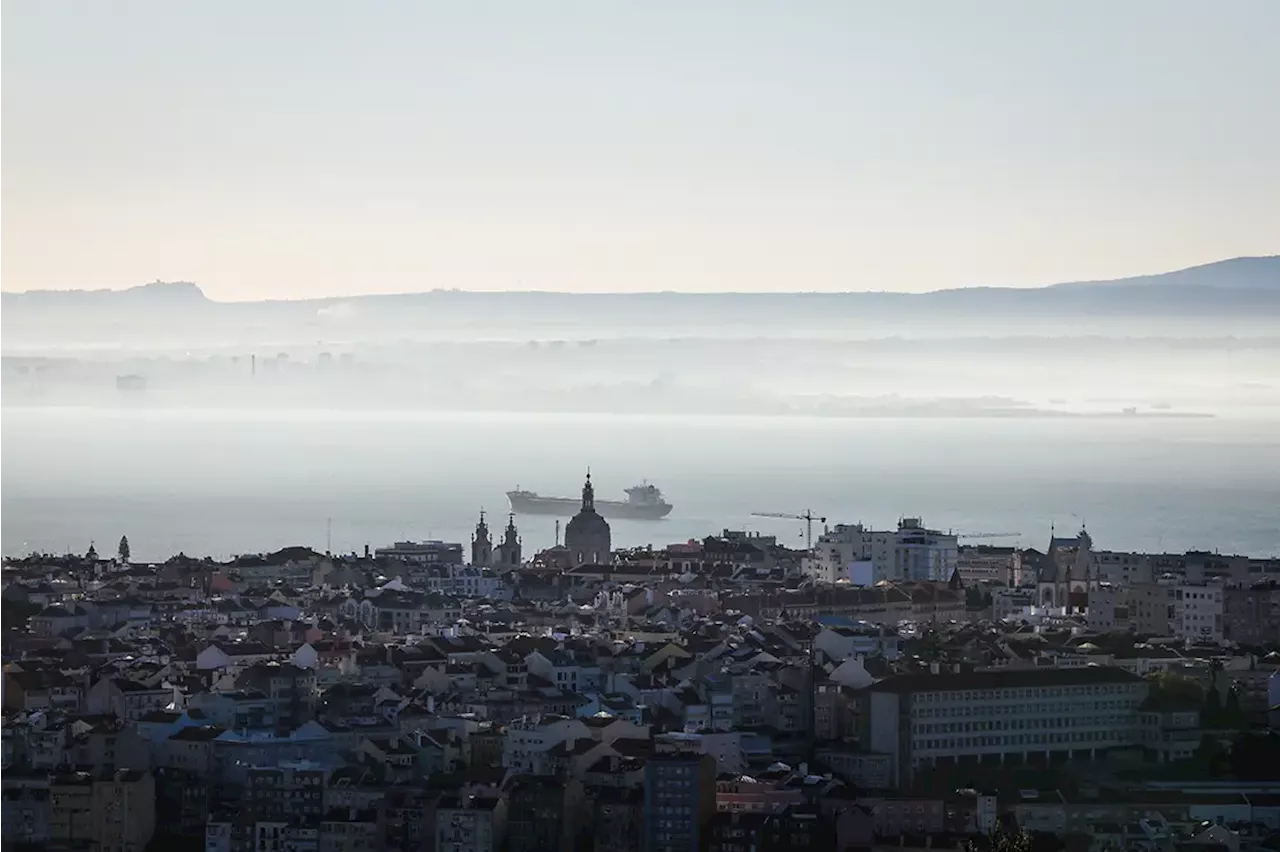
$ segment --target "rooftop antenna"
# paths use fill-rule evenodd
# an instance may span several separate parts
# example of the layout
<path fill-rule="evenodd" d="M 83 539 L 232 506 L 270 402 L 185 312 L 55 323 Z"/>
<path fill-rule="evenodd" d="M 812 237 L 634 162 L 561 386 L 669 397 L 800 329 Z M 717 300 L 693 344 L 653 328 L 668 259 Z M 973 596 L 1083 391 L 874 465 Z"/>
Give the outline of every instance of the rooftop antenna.
<path fill-rule="evenodd" d="M 331 536 L 332 530 L 332 518 L 328 517 L 326 520 L 326 555 L 332 555 L 332 550 Z"/>

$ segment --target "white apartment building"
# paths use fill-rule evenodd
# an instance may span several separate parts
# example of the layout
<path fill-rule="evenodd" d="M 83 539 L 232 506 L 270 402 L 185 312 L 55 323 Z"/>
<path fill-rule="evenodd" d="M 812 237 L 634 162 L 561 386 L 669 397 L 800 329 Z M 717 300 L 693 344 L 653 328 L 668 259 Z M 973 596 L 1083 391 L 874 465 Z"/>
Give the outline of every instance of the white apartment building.
<path fill-rule="evenodd" d="M 1170 623 L 1175 635 L 1188 641 L 1207 642 L 1220 642 L 1224 639 L 1223 624 L 1223 591 L 1220 585 L 1197 585 L 1181 584 L 1173 588 L 1174 617 Z"/>
<path fill-rule="evenodd" d="M 906 581 L 930 580 L 946 582 L 957 567 L 959 546 L 956 536 L 926 528 L 918 518 L 904 518 L 895 531 L 873 531 L 860 524 L 840 524 L 824 531 L 815 543 L 806 564 L 806 573 L 821 582 L 833 582 L 849 578 L 849 568 L 856 562 L 870 562 L 873 567 L 872 583 L 883 580 Z"/>
<path fill-rule="evenodd" d="M 561 716 L 542 716 L 538 717 L 523 717 L 513 721 L 508 725 L 503 747 L 502 766 L 515 772 L 539 775 L 550 773 L 550 752 L 555 746 L 565 743 L 571 748 L 576 741 L 593 739 L 590 729 L 579 719 Z"/>
<path fill-rule="evenodd" d="M 1222 586 L 1215 584 L 1194 584 L 1175 582 L 1133 584 L 1128 591 L 1130 598 L 1130 615 L 1135 631 L 1142 634 L 1161 636 L 1172 636 L 1193 642 L 1221 642 L 1224 637 L 1224 607 Z"/>
<path fill-rule="evenodd" d="M 909 784 L 915 771 L 926 766 L 996 760 L 1002 763 L 1030 764 L 1069 759 L 1095 759 L 1099 750 L 1140 744 L 1143 735 L 1140 708 L 1150 686 L 1143 678 L 1118 668 L 1084 667 L 1068 669 L 1009 670 L 950 674 L 913 674 L 887 678 L 867 687 L 862 737 L 871 752 L 893 756 L 894 786 Z"/>

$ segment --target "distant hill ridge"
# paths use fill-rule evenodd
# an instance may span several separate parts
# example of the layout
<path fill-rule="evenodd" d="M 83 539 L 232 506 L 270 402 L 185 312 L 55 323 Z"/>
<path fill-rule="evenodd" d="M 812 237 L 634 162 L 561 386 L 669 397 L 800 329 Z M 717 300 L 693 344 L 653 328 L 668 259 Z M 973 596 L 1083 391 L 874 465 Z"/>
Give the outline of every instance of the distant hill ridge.
<path fill-rule="evenodd" d="M 1069 282 L 1033 288 L 995 287 L 953 288 L 918 294 L 905 294 L 880 291 L 733 293 L 664 292 L 612 294 L 578 294 L 561 291 L 543 291 L 532 293 L 521 291 L 476 292 L 453 290 L 438 290 L 297 300 L 290 304 L 345 302 L 421 296 L 481 296 L 489 298 L 517 295 L 603 298 L 640 295 L 670 297 L 792 297 L 797 296 L 894 298 L 954 303 L 970 298 L 986 302 L 998 295 L 1006 297 L 1075 289 L 1130 288 L 1196 288 L 1239 291 L 1250 290 L 1280 293 L 1280 255 L 1234 258 L 1163 273 L 1108 280 Z M 121 290 L 39 290 L 3 293 L 3 304 L 16 308 L 74 308 L 100 306 L 119 306 L 168 308 L 222 303 L 210 301 L 197 284 L 183 281 L 171 282 L 158 281 Z"/>
<path fill-rule="evenodd" d="M 209 301 L 198 285 L 193 282 L 167 282 L 157 281 L 120 290 L 105 289 L 89 290 L 36 290 L 20 292 L 4 292 L 3 297 L 5 302 L 36 304 L 78 303 L 127 301 L 132 302 L 162 302 L 166 305 Z"/>
<path fill-rule="evenodd" d="M 1210 287 L 1242 289 L 1280 290 L 1280 255 L 1250 257 L 1238 257 L 1169 272 L 1109 280 L 1075 282 L 1051 285 L 1056 288 L 1071 287 L 1091 287 L 1125 285 L 1129 286 Z"/>

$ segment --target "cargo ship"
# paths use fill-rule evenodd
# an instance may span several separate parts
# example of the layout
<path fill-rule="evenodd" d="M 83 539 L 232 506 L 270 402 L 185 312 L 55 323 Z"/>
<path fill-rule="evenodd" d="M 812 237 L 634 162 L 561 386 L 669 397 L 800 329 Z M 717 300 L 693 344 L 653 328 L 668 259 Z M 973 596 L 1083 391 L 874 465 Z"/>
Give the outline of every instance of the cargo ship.
<path fill-rule="evenodd" d="M 594 500 L 595 511 L 607 519 L 648 520 L 658 520 L 667 516 L 673 509 L 656 486 L 646 483 L 625 489 L 626 501 Z M 513 513 L 529 515 L 552 515 L 570 517 L 578 513 L 582 507 L 582 500 L 578 498 L 543 496 L 531 491 L 518 489 L 506 493 Z"/>

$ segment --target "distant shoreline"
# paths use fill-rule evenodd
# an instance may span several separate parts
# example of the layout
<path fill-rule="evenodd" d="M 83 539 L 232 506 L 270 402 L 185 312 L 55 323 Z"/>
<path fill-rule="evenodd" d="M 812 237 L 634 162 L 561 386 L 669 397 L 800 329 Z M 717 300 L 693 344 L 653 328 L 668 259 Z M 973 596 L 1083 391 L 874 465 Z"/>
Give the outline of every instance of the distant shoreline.
<path fill-rule="evenodd" d="M 608 412 L 564 409 L 509 409 L 480 407 L 458 408 L 386 404 L 376 408 L 360 406 L 318 406 L 281 402 L 277 404 L 237 406 L 231 405 L 205 406 L 158 402 L 153 400 L 130 402 L 73 404 L 65 402 L 7 401 L 0 401 L 0 409 L 18 411 L 55 411 L 148 412 L 198 411 L 219 412 L 258 411 L 301 413 L 325 411 L 374 414 L 379 411 L 456 417 L 470 415 L 554 416 L 560 417 L 612 415 L 620 417 L 639 416 L 678 418 L 689 416 L 703 417 L 850 420 L 956 420 L 1167 420 L 1216 419 L 1219 415 L 1207 412 L 1149 411 L 1072 411 L 1034 408 L 982 409 L 965 410 L 962 406 L 952 410 L 924 411 L 908 407 L 867 411 L 779 410 L 718 410 L 713 407 L 703 410 L 664 411 L 652 409 Z"/>

